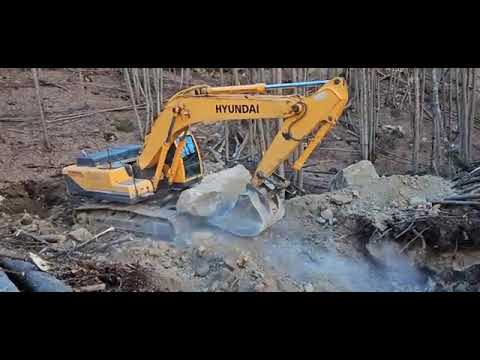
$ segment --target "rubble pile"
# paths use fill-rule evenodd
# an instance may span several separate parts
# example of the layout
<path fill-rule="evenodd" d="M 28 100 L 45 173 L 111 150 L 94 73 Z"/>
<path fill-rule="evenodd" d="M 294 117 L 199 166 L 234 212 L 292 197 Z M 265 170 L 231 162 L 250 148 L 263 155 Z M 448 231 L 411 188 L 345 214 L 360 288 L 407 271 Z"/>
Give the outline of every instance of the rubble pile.
<path fill-rule="evenodd" d="M 378 230 L 383 231 L 388 227 L 388 222 L 405 218 L 412 211 L 426 212 L 435 211 L 433 203 L 455 193 L 452 187 L 452 183 L 440 177 L 428 176 L 413 176 L 395 175 L 387 177 L 379 177 L 372 164 L 368 161 L 361 161 L 339 172 L 332 182 L 332 192 L 295 198 L 286 203 L 287 216 L 293 216 L 304 222 L 315 221 L 323 225 L 334 225 L 338 218 L 345 218 L 357 216 L 365 218 L 371 221 Z"/>

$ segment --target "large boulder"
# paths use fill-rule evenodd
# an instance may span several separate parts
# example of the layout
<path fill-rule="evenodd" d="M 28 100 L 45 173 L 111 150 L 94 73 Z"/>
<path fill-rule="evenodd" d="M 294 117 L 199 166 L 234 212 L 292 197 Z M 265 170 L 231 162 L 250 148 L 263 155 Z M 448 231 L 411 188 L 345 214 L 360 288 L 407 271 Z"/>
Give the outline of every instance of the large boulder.
<path fill-rule="evenodd" d="M 379 176 L 375 168 L 371 162 L 367 160 L 362 160 L 345 168 L 338 172 L 332 181 L 330 185 L 330 191 L 333 191 L 341 189 L 352 186 L 364 186 L 369 184 L 373 180 L 379 178 Z"/>
<path fill-rule="evenodd" d="M 180 213 L 187 213 L 194 216 L 207 217 L 211 217 L 220 215 L 231 209 L 234 206 L 240 195 L 246 191 L 246 187 L 251 179 L 251 174 L 242 164 L 237 166 L 208 175 L 203 179 L 201 183 L 193 187 L 182 192 L 177 203 L 177 211 Z"/>

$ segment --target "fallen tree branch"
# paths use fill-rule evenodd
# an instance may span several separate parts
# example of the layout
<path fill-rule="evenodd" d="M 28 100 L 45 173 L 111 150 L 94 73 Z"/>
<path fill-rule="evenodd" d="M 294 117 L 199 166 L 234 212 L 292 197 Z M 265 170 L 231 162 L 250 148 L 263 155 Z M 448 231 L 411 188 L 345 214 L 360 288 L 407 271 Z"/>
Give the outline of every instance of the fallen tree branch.
<path fill-rule="evenodd" d="M 100 237 L 104 235 L 109 232 L 113 231 L 116 229 L 114 227 L 110 227 L 105 230 L 94 236 L 90 239 L 83 242 L 75 246 L 71 249 L 69 250 L 63 251 L 51 257 L 52 258 L 56 258 L 60 256 L 67 255 L 67 256 L 74 252 L 75 251 L 82 248 L 91 243 Z"/>
<path fill-rule="evenodd" d="M 425 248 L 425 239 L 424 239 L 422 234 L 426 231 L 430 229 L 432 227 L 428 227 L 419 232 L 414 229 L 412 229 L 416 234 L 414 238 L 411 240 L 401 249 L 400 254 L 402 254 L 416 239 L 421 238 Z"/>
<path fill-rule="evenodd" d="M 471 206 L 473 206 L 480 207 L 480 202 L 476 201 L 465 201 L 445 200 L 441 200 L 439 201 L 433 201 L 432 204 L 449 205 Z"/>
<path fill-rule="evenodd" d="M 125 106 L 121 107 L 105 109 L 104 109 L 88 113 L 84 113 L 75 115 L 58 117 L 53 119 L 54 120 L 47 121 L 47 123 L 55 123 L 63 121 L 76 119 L 84 117 L 92 116 L 97 114 L 111 112 L 119 111 L 132 110 L 134 106 Z M 142 105 L 137 105 L 137 108 L 145 107 L 146 105 L 144 104 L 140 104 Z"/>

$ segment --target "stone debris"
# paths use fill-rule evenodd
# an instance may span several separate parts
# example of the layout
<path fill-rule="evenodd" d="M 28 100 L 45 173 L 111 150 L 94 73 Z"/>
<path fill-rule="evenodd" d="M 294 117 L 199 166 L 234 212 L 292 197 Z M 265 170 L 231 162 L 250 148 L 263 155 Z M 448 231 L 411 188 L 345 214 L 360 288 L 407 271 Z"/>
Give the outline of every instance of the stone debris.
<path fill-rule="evenodd" d="M 326 210 L 321 211 L 320 215 L 325 221 L 329 223 L 329 225 L 333 225 L 334 223 L 334 214 L 331 208 L 324 209 Z"/>
<path fill-rule="evenodd" d="M 91 239 L 92 239 L 93 235 L 86 229 L 82 227 L 81 227 L 68 233 L 68 235 L 72 237 L 75 240 L 81 242 L 87 241 Z"/>
<path fill-rule="evenodd" d="M 25 212 L 20 221 L 20 223 L 23 225 L 28 225 L 32 224 L 33 220 L 32 216 L 30 214 L 26 213 Z"/>
<path fill-rule="evenodd" d="M 330 196 L 331 203 L 332 202 L 337 205 L 342 205 L 350 203 L 353 199 L 353 195 L 350 193 L 335 193 Z"/>

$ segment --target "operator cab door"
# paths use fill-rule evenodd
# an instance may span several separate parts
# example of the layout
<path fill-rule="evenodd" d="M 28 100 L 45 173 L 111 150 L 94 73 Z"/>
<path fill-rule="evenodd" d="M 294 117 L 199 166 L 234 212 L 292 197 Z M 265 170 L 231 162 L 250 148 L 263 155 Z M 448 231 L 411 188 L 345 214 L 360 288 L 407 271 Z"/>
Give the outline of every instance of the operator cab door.
<path fill-rule="evenodd" d="M 174 179 L 174 183 L 179 184 L 185 184 L 198 178 L 203 175 L 203 166 L 198 147 L 195 139 L 191 133 L 187 133 L 185 140 L 185 145 L 181 157 L 181 162 Z M 171 166 L 179 140 L 178 138 L 168 151 L 166 163 Z"/>

